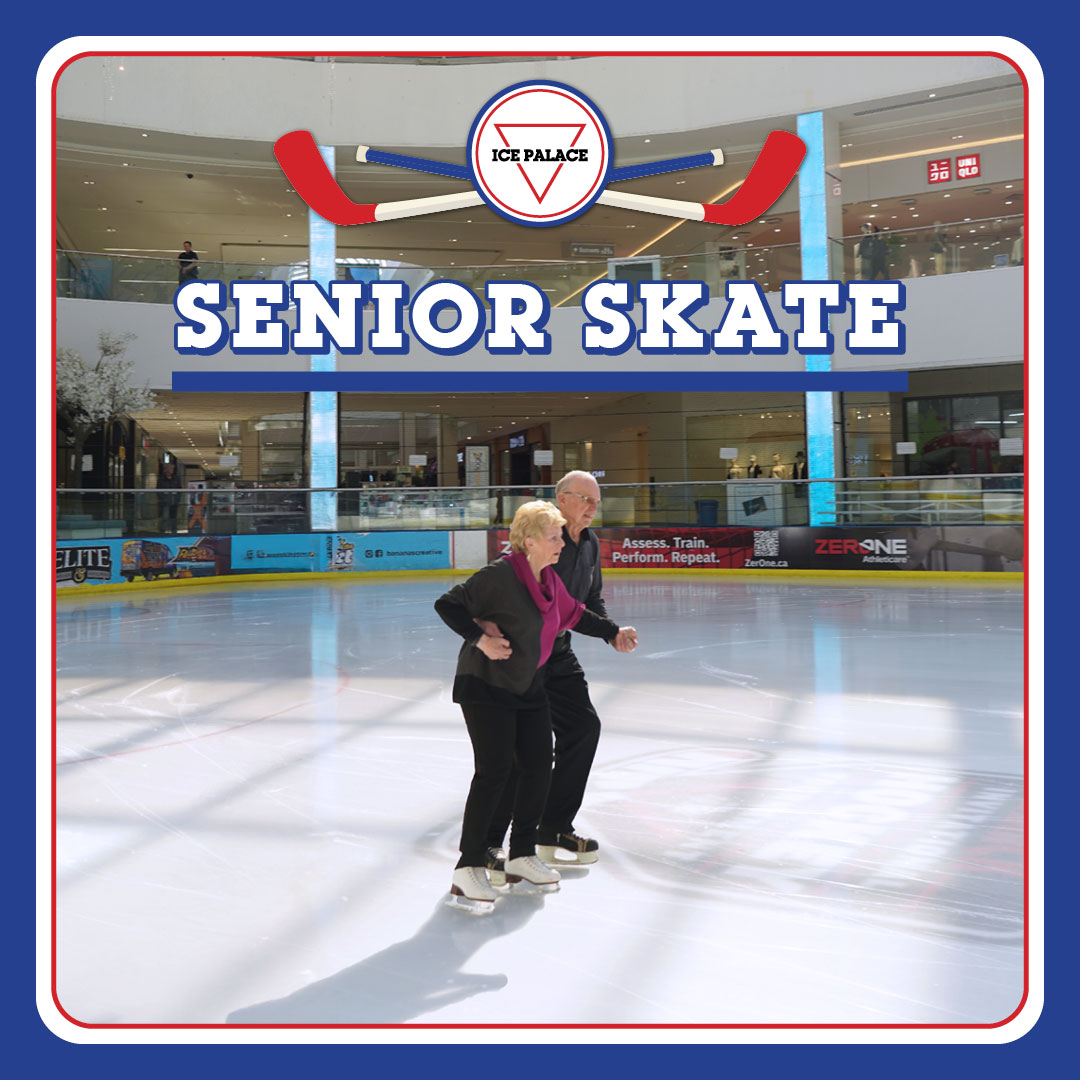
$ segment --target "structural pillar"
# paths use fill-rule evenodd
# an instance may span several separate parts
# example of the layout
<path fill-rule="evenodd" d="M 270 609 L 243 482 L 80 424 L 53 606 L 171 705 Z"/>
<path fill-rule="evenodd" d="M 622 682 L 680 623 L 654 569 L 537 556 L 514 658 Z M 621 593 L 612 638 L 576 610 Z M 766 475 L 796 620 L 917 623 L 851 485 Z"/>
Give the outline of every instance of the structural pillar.
<path fill-rule="evenodd" d="M 827 119 L 821 111 L 797 116 L 797 133 L 806 146 L 806 155 L 798 174 L 800 224 L 801 276 L 803 280 L 840 280 L 842 276 L 842 197 L 834 192 L 840 182 L 838 177 L 827 172 L 827 162 L 838 162 L 839 144 L 837 121 Z M 811 479 L 842 475 L 841 442 L 838 429 L 842 421 L 840 394 L 826 391 L 812 391 L 805 394 L 808 471 Z M 809 486 L 809 524 L 824 525 L 835 523 L 835 484 L 815 483 Z M 810 371 L 831 371 L 831 355 L 823 354 L 805 356 L 805 370 Z"/>
<path fill-rule="evenodd" d="M 311 391 L 309 395 L 309 487 L 314 488 L 333 489 L 310 494 L 310 522 L 312 531 L 331 531 L 337 529 L 338 443 L 338 394 L 330 391 Z M 327 290 L 336 277 L 336 226 L 309 209 L 309 278 Z M 310 371 L 332 371 L 336 369 L 337 354 L 334 349 L 323 355 L 310 355 Z M 320 146 L 319 151 L 331 175 L 335 172 L 335 147 Z"/>

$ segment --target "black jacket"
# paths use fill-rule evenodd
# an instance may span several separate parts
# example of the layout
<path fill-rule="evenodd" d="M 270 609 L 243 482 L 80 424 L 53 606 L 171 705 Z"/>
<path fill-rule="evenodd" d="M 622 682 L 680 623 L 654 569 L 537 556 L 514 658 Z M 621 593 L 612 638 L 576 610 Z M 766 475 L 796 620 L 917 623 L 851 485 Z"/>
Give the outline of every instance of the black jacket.
<path fill-rule="evenodd" d="M 540 654 L 540 639 L 543 619 L 527 588 L 518 578 L 509 560 L 501 558 L 478 570 L 466 581 L 453 587 L 435 602 L 435 610 L 447 625 L 465 639 L 458 656 L 456 677 L 476 677 L 488 685 L 522 695 L 531 685 L 536 675 Z M 491 661 L 475 644 L 483 634 L 474 622 L 476 618 L 494 621 L 511 644 L 512 654 L 507 660 Z M 610 641 L 618 634 L 618 626 L 611 620 L 585 609 L 575 627 L 581 633 Z"/>

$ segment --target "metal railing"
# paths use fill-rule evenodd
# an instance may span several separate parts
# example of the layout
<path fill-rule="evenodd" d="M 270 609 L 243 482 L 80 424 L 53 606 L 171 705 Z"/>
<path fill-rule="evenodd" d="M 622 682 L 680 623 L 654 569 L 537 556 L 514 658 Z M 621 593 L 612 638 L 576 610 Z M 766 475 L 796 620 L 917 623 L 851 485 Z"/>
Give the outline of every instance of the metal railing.
<path fill-rule="evenodd" d="M 236 535 L 394 530 L 488 529 L 508 526 L 518 506 L 534 498 L 554 499 L 553 487 L 520 487 L 307 489 L 222 487 L 196 490 L 64 489 L 57 490 L 57 540 L 180 535 Z M 816 523 L 846 526 L 977 524 L 1022 524 L 1024 508 L 1023 476 L 1015 473 L 960 476 L 851 478 L 801 481 L 767 479 L 665 484 L 605 484 L 594 526 L 637 527 L 659 526 L 782 527 L 810 524 L 811 486 L 826 485 L 825 518 Z M 328 508 L 333 528 L 311 528 L 312 494 L 321 493 L 320 515 Z"/>

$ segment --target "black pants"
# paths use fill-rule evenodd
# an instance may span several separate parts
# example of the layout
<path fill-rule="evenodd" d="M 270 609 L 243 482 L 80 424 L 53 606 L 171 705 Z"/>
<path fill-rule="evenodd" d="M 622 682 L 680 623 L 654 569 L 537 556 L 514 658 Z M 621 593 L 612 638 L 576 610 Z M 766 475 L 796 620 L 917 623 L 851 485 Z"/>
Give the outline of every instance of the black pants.
<path fill-rule="evenodd" d="M 508 818 L 513 815 L 509 857 L 514 858 L 535 854 L 537 830 L 551 778 L 552 728 L 547 702 L 541 705 L 518 708 L 465 703 L 461 705 L 474 751 L 474 774 L 465 808 L 457 867 L 485 866 L 487 837 L 495 811 L 512 775 L 518 779 L 512 786 Z"/>
<path fill-rule="evenodd" d="M 162 525 L 167 519 L 169 533 L 177 533 L 177 519 L 181 496 L 179 491 L 171 491 L 167 489 L 163 491 L 159 489 L 161 501 L 161 508 L 164 512 L 161 516 Z"/>
<path fill-rule="evenodd" d="M 554 767 L 540 825 L 540 833 L 570 832 L 581 805 L 600 736 L 601 723 L 590 698 L 584 673 L 571 649 L 567 649 L 549 660 L 545 683 L 554 734 Z M 487 841 L 488 846 L 500 847 L 515 807 L 515 776 L 511 775 L 492 818 Z"/>

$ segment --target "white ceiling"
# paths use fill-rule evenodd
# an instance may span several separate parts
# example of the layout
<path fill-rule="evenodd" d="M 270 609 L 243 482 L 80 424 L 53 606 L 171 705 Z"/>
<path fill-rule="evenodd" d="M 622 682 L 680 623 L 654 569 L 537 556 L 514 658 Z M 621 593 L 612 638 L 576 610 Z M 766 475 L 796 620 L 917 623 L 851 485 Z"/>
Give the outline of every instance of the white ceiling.
<path fill-rule="evenodd" d="M 57 234 L 60 247 L 85 252 L 123 252 L 171 259 L 187 239 L 203 259 L 275 264 L 303 261 L 307 256 L 307 209 L 283 176 L 269 143 L 217 139 L 60 119 L 57 123 Z M 569 225 L 548 229 L 516 226 L 484 208 L 338 230 L 339 255 L 400 260 L 427 266 L 506 265 L 520 270 L 523 260 L 567 259 L 569 242 L 615 243 L 618 254 L 683 254 L 737 231 L 745 245 L 796 243 L 798 215 L 792 210 L 734 230 L 597 206 Z M 1023 130 L 1023 91 L 1015 75 L 944 89 L 939 96 L 865 102 L 837 113 L 843 145 L 840 164 L 914 153 L 949 144 L 959 132 L 965 144 L 1020 135 Z M 725 150 L 725 164 L 622 183 L 619 189 L 689 201 L 716 201 L 744 178 L 771 128 L 794 130 L 795 116 L 754 123 L 617 140 L 614 160 L 621 165 L 697 153 L 718 146 Z M 283 411 L 280 395 L 265 403 L 256 395 L 233 397 L 226 404 L 200 395 L 161 395 L 170 410 L 139 418 L 150 434 L 191 464 L 216 459 L 218 423 Z M 337 147 L 338 181 L 354 201 L 383 202 L 463 191 L 462 181 L 395 168 L 354 163 L 354 146 Z M 951 189 L 951 201 L 920 194 L 922 221 L 953 221 L 1014 213 L 1003 201 L 1020 193 L 1001 184 Z M 584 411 L 576 397 L 555 394 L 547 404 L 530 394 L 528 415 L 522 414 L 522 403 L 484 396 L 484 404 L 453 406 L 456 416 L 478 415 L 496 433 L 528 426 L 559 410 Z M 897 197 L 871 209 L 869 203 L 845 206 L 844 233 L 853 234 L 869 213 L 877 213 L 885 226 L 902 208 Z M 384 146 L 384 150 L 464 163 L 464 147 L 454 157 L 444 149 Z M 450 405 L 445 397 L 409 406 L 423 412 Z M 381 407 L 402 408 L 400 400 Z"/>
<path fill-rule="evenodd" d="M 60 246 L 91 253 L 118 249 L 168 258 L 189 238 L 203 259 L 281 263 L 306 259 L 306 206 L 290 188 L 273 155 L 271 143 L 216 139 L 59 119 L 57 126 L 57 220 Z M 673 226 L 673 220 L 599 206 L 567 225 L 550 229 L 528 228 L 510 223 L 486 207 L 343 229 L 337 235 L 341 255 L 397 259 L 429 266 L 455 266 L 567 258 L 569 241 L 615 243 L 618 255 L 628 255 L 648 244 L 648 253 L 683 254 L 733 231 L 690 221 Z M 1018 79 L 1005 76 L 914 100 L 865 102 L 837 113 L 843 144 L 840 163 L 912 153 L 947 144 L 959 131 L 967 144 L 1022 133 L 1022 98 Z M 621 183 L 619 190 L 699 202 L 713 201 L 745 177 L 771 128 L 794 130 L 795 116 L 737 125 L 616 140 L 615 162 L 622 165 L 698 153 L 719 145 L 725 152 L 725 164 Z M 355 202 L 384 202 L 463 191 L 463 181 L 391 167 L 355 163 L 355 146 L 337 147 L 338 181 Z M 780 236 L 772 226 L 740 230 L 754 244 L 795 242 L 795 214 L 788 213 Z M 446 149 L 384 146 L 384 150 L 464 164 L 464 147 L 451 156 Z M 851 205 L 846 211 L 855 223 L 866 208 Z"/>

